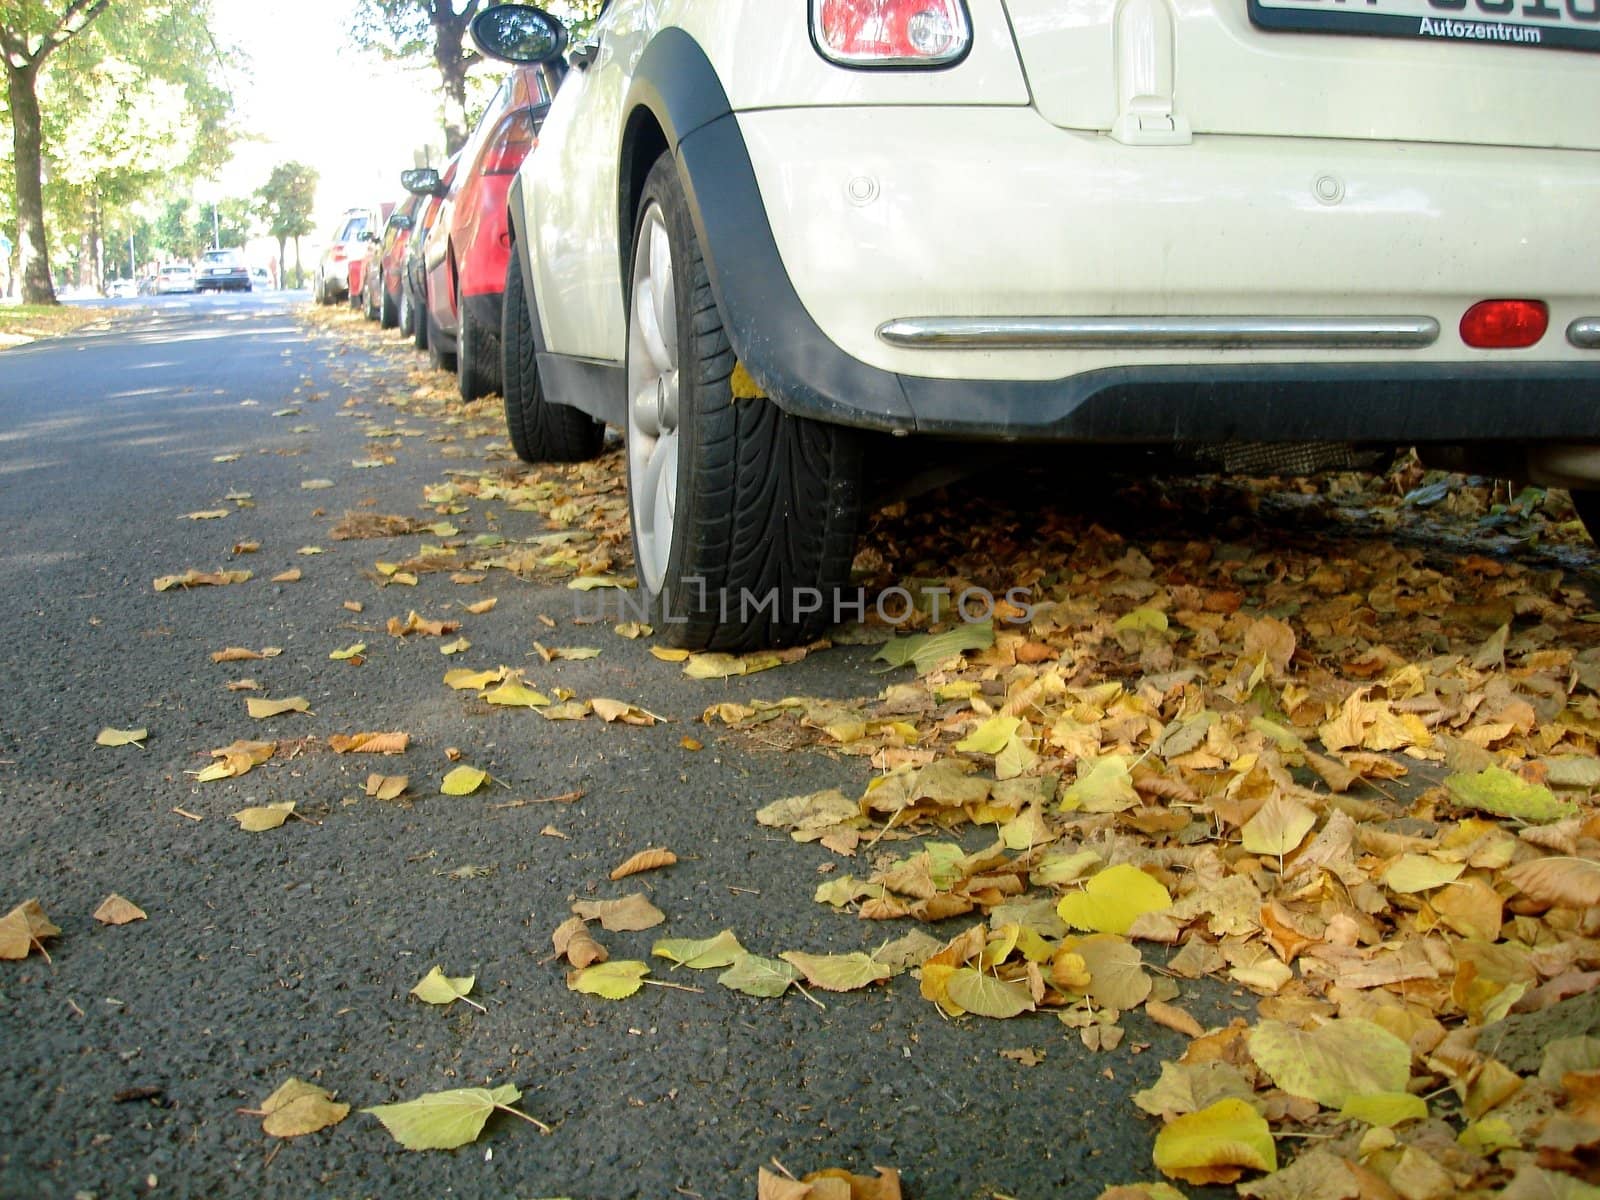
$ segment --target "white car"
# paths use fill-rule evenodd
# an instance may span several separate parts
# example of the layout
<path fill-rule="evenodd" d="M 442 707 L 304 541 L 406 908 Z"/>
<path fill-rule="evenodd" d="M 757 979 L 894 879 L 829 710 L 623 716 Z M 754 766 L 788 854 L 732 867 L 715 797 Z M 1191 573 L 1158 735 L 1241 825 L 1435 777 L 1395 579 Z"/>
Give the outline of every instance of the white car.
<path fill-rule="evenodd" d="M 1573 487 L 1581 514 L 1600 531 L 1600 47 L 1600 19 L 1589 0 L 1417 0 L 771 0 L 611 0 L 590 43 L 580 47 L 509 201 L 519 269 L 507 281 L 504 396 L 516 450 L 527 459 L 581 458 L 599 450 L 599 420 L 625 427 L 639 580 L 679 645 L 731 648 L 810 637 L 836 614 L 824 598 L 845 582 L 876 435 L 1197 449 L 1228 469 L 1317 470 L 1357 447 L 1419 446 L 1431 461 Z M 551 61 L 564 49 L 564 29 L 537 10 L 502 4 L 475 20 L 479 46 L 513 61 Z"/>
<path fill-rule="evenodd" d="M 175 263 L 165 265 L 160 268 L 154 284 L 155 293 L 160 295 L 197 292 L 197 285 L 194 269 L 189 264 Z"/>

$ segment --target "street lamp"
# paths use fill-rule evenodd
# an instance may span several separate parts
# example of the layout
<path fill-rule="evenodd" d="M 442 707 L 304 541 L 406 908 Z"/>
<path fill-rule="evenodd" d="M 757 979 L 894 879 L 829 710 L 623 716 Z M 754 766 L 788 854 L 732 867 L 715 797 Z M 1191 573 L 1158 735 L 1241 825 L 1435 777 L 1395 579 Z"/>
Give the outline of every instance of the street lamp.
<path fill-rule="evenodd" d="M 213 249 L 220 249 L 220 232 L 218 212 L 218 202 L 213 199 Z"/>

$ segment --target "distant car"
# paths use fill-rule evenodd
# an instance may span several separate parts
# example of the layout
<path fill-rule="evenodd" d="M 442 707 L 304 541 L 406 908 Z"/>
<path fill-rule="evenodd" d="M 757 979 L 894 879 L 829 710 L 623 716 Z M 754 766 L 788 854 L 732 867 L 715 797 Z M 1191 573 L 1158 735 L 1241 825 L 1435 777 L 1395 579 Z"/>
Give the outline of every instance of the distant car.
<path fill-rule="evenodd" d="M 271 288 L 271 282 L 269 274 L 265 268 L 255 267 L 250 270 L 250 276 L 252 288 L 265 290 Z"/>
<path fill-rule="evenodd" d="M 554 90 L 548 70 L 539 64 L 513 69 L 490 102 L 461 152 L 455 182 L 446 193 L 438 223 L 424 244 L 427 347 L 434 366 L 456 371 L 460 395 L 469 401 L 501 390 L 501 316 L 509 254 L 507 199 L 514 176 L 535 145 Z M 432 194 L 440 179 L 435 172 L 408 172 L 422 194 Z"/>
<path fill-rule="evenodd" d="M 194 270 L 190 265 L 182 263 L 163 265 L 155 278 L 153 292 L 158 295 L 196 292 L 197 288 Z"/>
<path fill-rule="evenodd" d="M 122 299 L 136 297 L 139 293 L 139 286 L 137 281 L 131 278 L 114 280 L 108 285 L 107 292 L 109 297 Z"/>
<path fill-rule="evenodd" d="M 238 290 L 248 292 L 252 287 L 249 270 L 243 255 L 239 249 L 214 249 L 203 253 L 196 275 L 196 289 L 202 292 L 210 290 Z"/>
<path fill-rule="evenodd" d="M 418 350 L 428 349 L 425 293 L 425 272 L 423 254 L 427 239 L 437 224 L 445 195 L 454 179 L 459 161 L 459 154 L 448 161 L 434 189 L 420 196 L 420 204 L 407 245 L 402 265 L 400 327 L 404 335 L 410 337 Z"/>
<path fill-rule="evenodd" d="M 377 320 L 384 329 L 395 328 L 399 323 L 404 258 L 416 212 L 421 206 L 424 197 L 408 194 L 393 209 L 386 223 L 380 240 L 369 244 L 369 251 L 362 273 L 362 290 L 367 320 Z"/>
<path fill-rule="evenodd" d="M 350 264 L 352 259 L 358 259 L 365 249 L 362 237 L 375 223 L 375 214 L 368 208 L 349 208 L 342 214 L 318 263 L 312 286 L 313 300 L 319 304 L 330 304 L 348 297 L 350 286 Z"/>

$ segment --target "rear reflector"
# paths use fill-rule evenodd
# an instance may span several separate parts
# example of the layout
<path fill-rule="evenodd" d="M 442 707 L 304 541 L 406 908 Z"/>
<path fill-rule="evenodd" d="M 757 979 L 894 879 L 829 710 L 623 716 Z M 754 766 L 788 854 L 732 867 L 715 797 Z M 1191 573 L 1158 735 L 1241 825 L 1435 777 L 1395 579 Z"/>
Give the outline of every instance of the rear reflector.
<path fill-rule="evenodd" d="M 1547 331 L 1549 316 L 1548 306 L 1543 302 L 1531 300 L 1486 300 L 1474 304 L 1463 316 L 1459 325 L 1462 341 L 1469 346 L 1482 349 L 1513 349 L 1530 347 L 1538 342 Z"/>

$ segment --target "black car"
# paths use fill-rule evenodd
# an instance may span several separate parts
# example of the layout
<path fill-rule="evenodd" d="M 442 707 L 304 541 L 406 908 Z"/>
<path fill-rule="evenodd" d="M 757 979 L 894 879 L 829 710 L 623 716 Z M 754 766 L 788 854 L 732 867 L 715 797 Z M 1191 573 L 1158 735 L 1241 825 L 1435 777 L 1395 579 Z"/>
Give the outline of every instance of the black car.
<path fill-rule="evenodd" d="M 253 290 L 248 266 L 242 253 L 236 249 L 216 249 L 205 252 L 197 266 L 195 274 L 195 285 L 199 291 L 216 290 L 239 290 L 247 292 Z"/>

